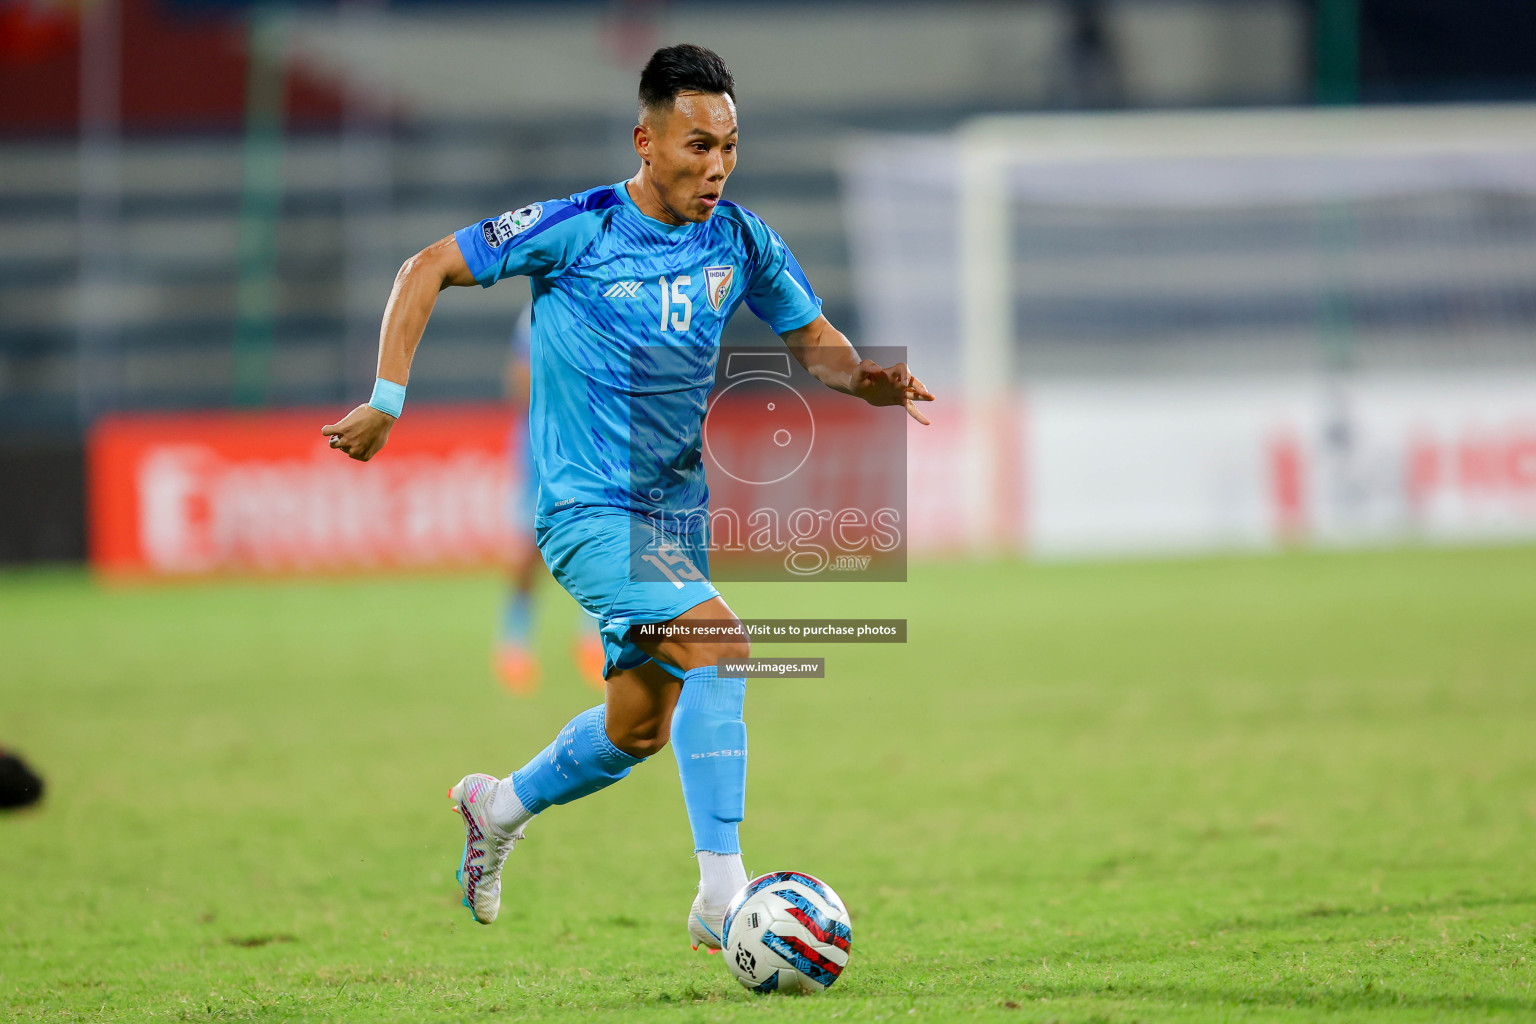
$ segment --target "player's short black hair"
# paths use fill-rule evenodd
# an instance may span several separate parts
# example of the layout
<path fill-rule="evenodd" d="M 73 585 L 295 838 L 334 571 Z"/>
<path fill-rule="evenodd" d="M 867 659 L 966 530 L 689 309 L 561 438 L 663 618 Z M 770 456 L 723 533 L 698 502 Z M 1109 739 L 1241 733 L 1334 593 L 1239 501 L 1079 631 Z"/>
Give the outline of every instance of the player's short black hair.
<path fill-rule="evenodd" d="M 692 44 L 679 44 L 658 49 L 651 57 L 641 73 L 638 96 L 641 111 L 663 107 L 670 108 L 679 92 L 686 91 L 727 95 L 735 100 L 733 75 L 721 57 L 709 49 Z"/>

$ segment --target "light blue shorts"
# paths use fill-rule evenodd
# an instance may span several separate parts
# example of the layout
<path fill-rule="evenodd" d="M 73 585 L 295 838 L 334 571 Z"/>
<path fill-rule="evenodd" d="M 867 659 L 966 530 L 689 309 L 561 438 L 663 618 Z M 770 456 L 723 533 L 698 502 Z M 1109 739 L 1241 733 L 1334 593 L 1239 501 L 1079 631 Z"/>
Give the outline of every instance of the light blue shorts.
<path fill-rule="evenodd" d="M 598 622 L 605 653 L 604 676 L 645 663 L 651 657 L 627 638 L 633 625 L 666 622 L 720 594 L 709 580 L 707 541 L 705 533 L 660 532 L 651 519 L 621 509 L 588 507 L 540 518 L 535 529 L 536 543 L 554 579 Z M 658 661 L 669 672 L 681 678 L 682 671 Z"/>
<path fill-rule="evenodd" d="M 508 435 L 508 458 L 511 474 L 517 482 L 509 489 L 506 511 L 508 522 L 514 534 L 521 540 L 525 540 L 532 531 L 537 509 L 538 495 L 538 484 L 529 431 L 525 423 L 514 423 Z"/>

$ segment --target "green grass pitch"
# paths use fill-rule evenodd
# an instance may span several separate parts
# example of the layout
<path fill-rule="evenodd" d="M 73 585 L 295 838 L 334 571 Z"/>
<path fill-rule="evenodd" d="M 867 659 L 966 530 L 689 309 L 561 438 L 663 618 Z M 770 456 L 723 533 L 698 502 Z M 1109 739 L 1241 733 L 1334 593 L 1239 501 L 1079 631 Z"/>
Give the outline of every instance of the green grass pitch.
<path fill-rule="evenodd" d="M 68 572 L 0 575 L 0 740 L 19 746 L 52 787 L 40 810 L 0 817 L 0 1016 L 21 1020 L 660 1021 L 986 1018 L 1007 1021 L 1423 1021 L 1536 1018 L 1536 548 L 1288 556 L 1119 565 L 917 564 L 907 585 L 734 586 L 726 594 L 743 616 L 897 616 L 911 620 L 907 646 L 826 646 L 827 680 L 753 682 L 748 817 L 742 831 L 750 870 L 796 867 L 823 876 L 854 914 L 853 961 L 839 986 L 818 999 L 756 998 L 735 985 L 718 958 L 688 952 L 683 923 L 696 878 L 674 763 L 665 752 L 608 791 L 541 817 L 511 861 L 502 920 L 487 929 L 471 922 L 451 876 L 463 833 L 443 793 L 465 771 L 510 772 L 593 698 L 564 659 L 574 607 L 550 585 L 541 626 L 546 685 L 531 701 L 504 696 L 488 676 L 488 643 L 498 583 L 488 576 L 104 589 Z"/>

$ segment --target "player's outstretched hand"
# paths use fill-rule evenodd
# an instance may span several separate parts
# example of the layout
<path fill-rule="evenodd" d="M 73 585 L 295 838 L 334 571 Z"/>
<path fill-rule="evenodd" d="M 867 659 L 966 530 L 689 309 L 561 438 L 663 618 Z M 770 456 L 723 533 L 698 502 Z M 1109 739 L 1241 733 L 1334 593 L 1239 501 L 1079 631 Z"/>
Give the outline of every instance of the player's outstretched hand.
<path fill-rule="evenodd" d="M 324 426 L 321 433 L 330 438 L 330 447 L 344 452 L 352 459 L 366 462 L 381 450 L 396 418 L 365 403 L 355 408 L 338 423 Z"/>
<path fill-rule="evenodd" d="M 890 367 L 882 367 L 874 360 L 866 359 L 861 361 L 854 371 L 852 393 L 873 405 L 880 406 L 903 405 L 911 416 L 921 424 L 928 425 L 930 421 L 913 404 L 918 401 L 931 402 L 935 398 L 910 371 L 905 363 L 898 363 Z"/>

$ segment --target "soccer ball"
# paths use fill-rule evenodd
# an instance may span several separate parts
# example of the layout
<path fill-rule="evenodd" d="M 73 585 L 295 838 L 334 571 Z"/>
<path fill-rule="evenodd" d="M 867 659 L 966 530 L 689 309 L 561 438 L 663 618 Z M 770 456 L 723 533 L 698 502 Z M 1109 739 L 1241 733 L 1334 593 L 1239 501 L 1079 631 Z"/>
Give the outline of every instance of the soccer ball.
<path fill-rule="evenodd" d="M 817 993 L 833 985 L 848 962 L 852 930 L 848 913 L 836 893 L 823 882 L 803 872 L 779 871 L 752 878 L 731 900 L 724 919 L 722 948 L 729 971 L 742 985 L 755 992 Z"/>

